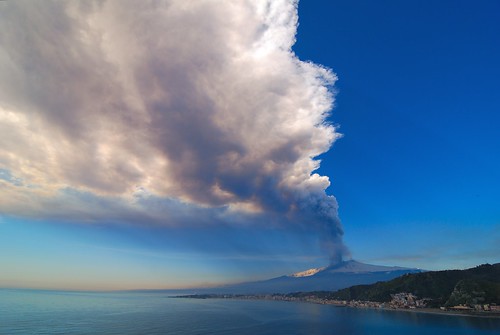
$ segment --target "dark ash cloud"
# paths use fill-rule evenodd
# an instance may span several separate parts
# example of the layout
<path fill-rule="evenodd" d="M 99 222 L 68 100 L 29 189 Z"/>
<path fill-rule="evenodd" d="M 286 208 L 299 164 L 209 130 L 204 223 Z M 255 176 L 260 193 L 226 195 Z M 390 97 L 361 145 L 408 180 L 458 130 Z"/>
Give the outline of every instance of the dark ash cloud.
<path fill-rule="evenodd" d="M 325 194 L 329 179 L 314 173 L 320 163 L 314 158 L 327 151 L 338 135 L 326 119 L 334 103 L 330 87 L 336 79 L 331 70 L 298 59 L 291 50 L 297 27 L 297 1 L 192 1 L 16 1 L 3 4 L 0 18 L 0 169 L 13 180 L 22 180 L 24 184 L 5 183 L 0 200 L 0 211 L 12 215 L 49 216 L 96 220 L 124 220 L 168 225 L 227 224 L 238 221 L 254 224 L 294 225 L 317 231 L 325 250 L 337 261 L 346 255 L 335 197 Z"/>

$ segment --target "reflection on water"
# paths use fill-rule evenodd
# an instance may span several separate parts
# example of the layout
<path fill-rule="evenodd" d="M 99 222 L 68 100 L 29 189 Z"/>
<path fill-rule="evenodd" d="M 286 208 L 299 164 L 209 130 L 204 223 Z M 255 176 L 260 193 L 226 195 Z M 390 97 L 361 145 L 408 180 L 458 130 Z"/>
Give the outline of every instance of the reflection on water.
<path fill-rule="evenodd" d="M 382 334 L 403 334 L 407 335 L 420 334 L 500 334 L 500 319 L 427 314 L 398 311 L 364 310 L 303 303 L 260 301 L 175 299 L 159 293 L 87 293 L 16 290 L 0 290 L 0 334 L 176 334 L 180 335 L 201 334 Z"/>

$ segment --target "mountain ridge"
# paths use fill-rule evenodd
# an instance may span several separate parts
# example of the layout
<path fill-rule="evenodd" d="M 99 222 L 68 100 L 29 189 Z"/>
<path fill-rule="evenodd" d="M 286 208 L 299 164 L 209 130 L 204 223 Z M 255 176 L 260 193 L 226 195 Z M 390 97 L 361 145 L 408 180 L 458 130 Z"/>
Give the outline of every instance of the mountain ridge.
<path fill-rule="evenodd" d="M 335 291 L 355 285 L 370 284 L 395 278 L 407 273 L 423 272 L 421 269 L 386 266 L 367 264 L 352 260 L 341 262 L 337 264 L 319 268 L 313 268 L 306 270 L 265 280 L 226 285 L 208 289 L 198 290 L 203 292 L 214 293 L 243 294 L 259 294 L 288 293 L 302 291 Z"/>
<path fill-rule="evenodd" d="M 416 268 L 408 268 L 396 266 L 387 266 L 368 264 L 364 263 L 354 260 L 349 260 L 347 261 L 343 261 L 339 263 L 325 267 L 318 268 L 314 268 L 292 274 L 291 276 L 294 276 L 298 274 L 311 272 L 316 271 L 312 275 L 325 272 L 332 273 L 356 273 L 377 272 L 381 272 L 394 271 L 414 269 Z"/>
<path fill-rule="evenodd" d="M 346 300 L 361 300 L 383 302 L 390 301 L 391 295 L 401 292 L 409 292 L 421 298 L 426 298 L 430 299 L 430 306 L 451 306 L 461 304 L 465 304 L 472 305 L 480 303 L 495 303 L 500 304 L 500 263 L 494 264 L 484 264 L 476 267 L 463 270 L 453 270 L 431 271 L 420 273 L 409 274 L 384 282 L 379 282 L 369 285 L 357 285 L 342 289 L 328 294 L 331 299 Z"/>

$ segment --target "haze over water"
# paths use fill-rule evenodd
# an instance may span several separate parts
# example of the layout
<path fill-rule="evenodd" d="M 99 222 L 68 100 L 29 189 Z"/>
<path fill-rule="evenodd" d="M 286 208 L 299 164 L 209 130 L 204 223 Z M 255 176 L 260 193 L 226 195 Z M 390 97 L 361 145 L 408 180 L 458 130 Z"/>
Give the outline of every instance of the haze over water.
<path fill-rule="evenodd" d="M 420 334 L 465 334 L 497 334 L 500 329 L 500 319 L 438 315 L 402 312 L 355 309 L 313 304 L 255 300 L 187 299 L 169 298 L 166 294 L 156 293 L 88 293 L 53 291 L 19 290 L 0 290 L 0 334 L 173 334 L 180 335 L 203 334 L 382 334 Z"/>

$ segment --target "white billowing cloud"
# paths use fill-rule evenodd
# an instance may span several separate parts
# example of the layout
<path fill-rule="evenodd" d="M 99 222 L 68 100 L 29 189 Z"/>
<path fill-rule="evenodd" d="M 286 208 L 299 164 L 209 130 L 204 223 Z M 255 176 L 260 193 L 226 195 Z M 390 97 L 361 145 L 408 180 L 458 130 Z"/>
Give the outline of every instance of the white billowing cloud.
<path fill-rule="evenodd" d="M 325 121 L 334 101 L 330 88 L 336 77 L 329 69 L 298 59 L 291 50 L 297 26 L 297 2 L 292 0 L 224 1 L 211 0 L 105 1 L 14 1 L 1 4 L 0 17 L 0 168 L 5 176 L 0 178 L 0 213 L 85 219 L 150 220 L 165 224 L 187 224 L 202 217 L 204 222 L 233 221 L 238 217 L 260 217 L 259 221 L 290 223 L 313 227 L 326 236 L 324 245 L 337 255 L 342 252 L 342 230 L 338 220 L 336 199 L 325 194 L 329 178 L 312 173 L 320 163 L 313 158 L 328 150 L 338 135 Z"/>

